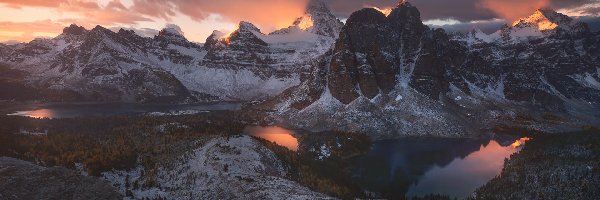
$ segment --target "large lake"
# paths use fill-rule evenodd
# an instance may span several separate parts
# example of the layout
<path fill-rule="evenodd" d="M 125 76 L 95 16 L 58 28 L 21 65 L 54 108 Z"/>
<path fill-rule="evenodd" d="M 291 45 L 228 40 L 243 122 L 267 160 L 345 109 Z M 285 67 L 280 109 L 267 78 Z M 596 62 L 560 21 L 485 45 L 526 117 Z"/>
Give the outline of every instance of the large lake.
<path fill-rule="evenodd" d="M 188 104 L 182 105 L 174 104 L 146 104 L 124 103 L 99 103 L 63 104 L 55 104 L 36 106 L 30 110 L 17 111 L 7 115 L 24 116 L 38 118 L 51 118 L 49 119 L 64 118 L 86 117 L 103 116 L 132 115 L 144 114 L 160 116 L 161 115 L 170 115 L 193 114 L 203 112 L 230 110 L 239 110 L 242 105 L 238 103 L 226 102 L 220 102 L 216 103 Z"/>
<path fill-rule="evenodd" d="M 359 157 L 352 168 L 352 177 L 363 189 L 379 196 L 395 199 L 402 199 L 408 197 L 424 196 L 430 194 L 440 194 L 460 199 L 468 197 L 477 189 L 502 172 L 504 161 L 510 155 L 519 151 L 528 139 L 509 136 L 490 136 L 477 139 L 418 138 L 406 138 L 390 140 L 375 141 L 367 154 Z M 295 132 L 279 127 L 250 127 L 246 129 L 246 133 L 277 143 L 294 151 L 298 151 L 299 141 Z"/>

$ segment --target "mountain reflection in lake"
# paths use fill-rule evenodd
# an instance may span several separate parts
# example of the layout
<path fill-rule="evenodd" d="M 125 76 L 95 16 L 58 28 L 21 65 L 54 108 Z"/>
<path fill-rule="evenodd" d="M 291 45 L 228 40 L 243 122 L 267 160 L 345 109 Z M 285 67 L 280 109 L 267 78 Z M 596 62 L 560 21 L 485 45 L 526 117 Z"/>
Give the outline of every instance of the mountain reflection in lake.
<path fill-rule="evenodd" d="M 501 172 L 505 158 L 520 150 L 520 146 L 509 145 L 514 141 L 503 142 L 504 146 L 495 140 L 485 139 L 434 139 L 404 138 L 404 139 L 380 141 L 375 142 L 372 149 L 367 155 L 360 159 L 353 170 L 354 178 L 364 189 L 381 194 L 386 197 L 397 199 L 407 197 L 423 196 L 429 194 L 440 194 L 458 198 L 464 198 L 469 196 L 479 187 L 483 185 Z M 522 139 L 518 142 L 525 142 L 527 139 Z"/>
<path fill-rule="evenodd" d="M 294 137 L 294 132 L 290 130 L 279 127 L 274 126 L 264 127 L 256 126 L 254 127 L 248 127 L 245 129 L 245 133 L 254 136 L 259 137 L 285 147 L 293 151 L 297 151 L 299 146 L 298 138 Z"/>

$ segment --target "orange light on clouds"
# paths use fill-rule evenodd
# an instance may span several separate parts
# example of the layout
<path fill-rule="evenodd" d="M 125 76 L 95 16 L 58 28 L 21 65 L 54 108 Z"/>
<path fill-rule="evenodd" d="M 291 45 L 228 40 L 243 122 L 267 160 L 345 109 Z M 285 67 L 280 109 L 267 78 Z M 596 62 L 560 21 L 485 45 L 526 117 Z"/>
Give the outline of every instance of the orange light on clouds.
<path fill-rule="evenodd" d="M 510 145 L 515 148 L 519 147 L 523 145 L 528 141 L 532 139 L 531 138 L 525 137 L 521 138 L 520 139 L 515 141 L 515 142 Z"/>
<path fill-rule="evenodd" d="M 290 26 L 296 19 L 304 14 L 308 0 L 231 0 L 223 1 L 201 0 L 166 0 L 162 1 L 148 0 L 103 0 L 99 1 L 85 0 L 61 0 L 55 1 L 33 0 L 0 0 L 0 24 L 0 42 L 11 40 L 16 40 L 22 42 L 27 42 L 40 35 L 53 37 L 59 35 L 64 27 L 74 23 L 89 29 L 99 25 L 109 28 L 116 27 L 147 28 L 158 30 L 163 29 L 165 24 L 175 24 L 180 26 L 191 41 L 202 42 L 215 30 L 228 32 L 240 21 L 248 21 L 256 25 L 265 33 L 281 28 Z"/>
<path fill-rule="evenodd" d="M 534 11 L 538 9 L 547 7 L 549 4 L 549 0 L 482 0 L 479 4 L 480 7 L 488 9 L 496 13 L 498 16 L 510 21 L 514 21 L 519 19 L 520 17 L 527 16 L 531 15 Z"/>

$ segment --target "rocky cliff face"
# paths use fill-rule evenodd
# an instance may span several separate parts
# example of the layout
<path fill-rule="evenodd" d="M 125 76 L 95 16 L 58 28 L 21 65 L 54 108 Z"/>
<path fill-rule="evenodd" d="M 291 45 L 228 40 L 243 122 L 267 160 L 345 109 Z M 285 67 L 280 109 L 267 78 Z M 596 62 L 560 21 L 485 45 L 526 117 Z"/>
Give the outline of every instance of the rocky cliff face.
<path fill-rule="evenodd" d="M 579 127 L 584 124 L 598 124 L 600 106 L 599 70 L 596 65 L 599 54 L 597 50 L 598 34 L 589 32 L 585 25 L 574 21 L 565 16 L 552 11 L 542 10 L 491 35 L 487 35 L 476 31 L 466 36 L 450 36 L 440 29 L 432 30 L 421 23 L 418 9 L 403 0 L 388 16 L 374 9 L 364 9 L 353 13 L 342 30 L 333 50 L 314 63 L 314 76 L 265 105 L 275 108 L 276 121 L 290 126 L 329 129 L 339 129 L 365 132 L 378 137 L 405 135 L 421 135 L 452 136 L 463 135 L 500 126 L 509 126 L 548 131 L 562 130 Z M 538 31 L 531 35 L 526 35 L 532 28 Z"/>
<path fill-rule="evenodd" d="M 418 90 L 436 100 L 440 94 L 448 89 L 444 71 L 446 64 L 455 64 L 454 59 L 461 59 L 455 55 L 451 55 L 449 43 L 442 30 L 430 30 L 421 23 L 419 11 L 408 3 L 404 3 L 390 13 L 387 17 L 382 13 L 374 9 L 364 9 L 354 13 L 348 20 L 340 35 L 334 50 L 329 77 L 329 87 L 334 97 L 346 104 L 356 100 L 360 95 L 373 100 L 378 94 L 387 95 L 395 89 L 409 86 Z"/>

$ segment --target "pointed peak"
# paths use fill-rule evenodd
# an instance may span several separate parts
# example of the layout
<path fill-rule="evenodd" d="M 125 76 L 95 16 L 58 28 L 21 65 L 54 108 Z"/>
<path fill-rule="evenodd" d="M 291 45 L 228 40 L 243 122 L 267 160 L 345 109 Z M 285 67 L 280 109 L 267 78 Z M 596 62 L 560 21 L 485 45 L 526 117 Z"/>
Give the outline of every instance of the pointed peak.
<path fill-rule="evenodd" d="M 127 35 L 136 34 L 134 30 L 128 29 L 120 28 L 117 33 L 120 34 Z"/>
<path fill-rule="evenodd" d="M 541 31 L 552 30 L 561 27 L 567 29 L 571 29 L 572 24 L 573 20 L 569 17 L 565 15 L 550 9 L 537 9 L 533 14 L 527 17 L 519 19 L 512 24 L 513 27 L 531 27 L 536 28 Z"/>
<path fill-rule="evenodd" d="M 306 11 L 307 14 L 312 14 L 317 12 L 326 13 L 330 13 L 330 10 L 327 5 L 323 0 L 310 0 L 307 6 Z"/>
<path fill-rule="evenodd" d="M 260 29 L 258 28 L 253 24 L 249 22 L 243 21 L 241 21 L 238 25 L 237 29 L 238 31 L 240 30 L 244 30 L 260 32 Z"/>
<path fill-rule="evenodd" d="M 174 36 L 183 37 L 184 33 L 181 28 L 177 25 L 173 24 L 167 24 L 160 32 L 159 30 L 159 35 L 166 36 Z"/>
<path fill-rule="evenodd" d="M 218 30 L 214 30 L 209 37 L 216 37 L 218 38 L 223 36 L 226 34 L 223 32 Z"/>
<path fill-rule="evenodd" d="M 100 25 L 98 25 L 96 26 L 90 31 L 95 32 L 101 31 L 99 32 L 107 32 L 105 31 L 113 32 L 108 29 Z"/>
<path fill-rule="evenodd" d="M 65 27 L 63 30 L 63 34 L 76 35 L 82 35 L 86 33 L 87 31 L 84 27 L 76 25 L 77 24 L 72 24 L 68 27 Z"/>
<path fill-rule="evenodd" d="M 407 0 L 399 0 L 398 5 L 397 3 L 397 7 L 413 7 L 411 3 Z"/>

